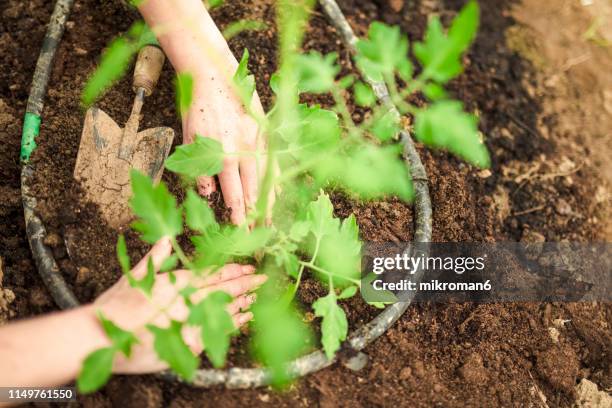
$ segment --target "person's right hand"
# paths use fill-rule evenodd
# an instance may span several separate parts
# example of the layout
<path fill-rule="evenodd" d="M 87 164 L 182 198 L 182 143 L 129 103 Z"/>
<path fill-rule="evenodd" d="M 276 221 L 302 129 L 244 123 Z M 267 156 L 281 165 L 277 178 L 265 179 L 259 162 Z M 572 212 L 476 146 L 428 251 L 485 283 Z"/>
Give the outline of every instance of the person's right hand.
<path fill-rule="evenodd" d="M 176 282 L 171 284 L 167 273 L 157 274 L 150 300 L 141 291 L 130 286 L 125 276 L 105 292 L 89 307 L 91 313 L 102 312 L 104 316 L 123 329 L 135 332 L 140 342 L 133 347 L 131 358 L 126 358 L 122 355 L 115 362 L 113 372 L 118 373 L 129 373 L 138 374 L 155 372 L 167 368 L 166 364 L 157 357 L 153 347 L 153 335 L 145 327 L 146 323 L 161 327 L 167 327 L 170 323 L 170 319 L 184 321 L 188 314 L 188 309 L 178 292 L 189 283 L 199 290 L 192 295 L 191 300 L 197 302 L 203 299 L 207 294 L 219 290 L 226 292 L 236 299 L 227 307 L 237 328 L 252 319 L 252 313 L 246 311 L 255 299 L 254 295 L 248 293 L 264 283 L 267 276 L 254 274 L 255 268 L 249 265 L 228 264 L 212 276 L 202 279 L 196 284 L 191 280 L 192 272 L 185 270 L 175 270 Z M 159 240 L 148 254 L 131 270 L 136 279 L 141 279 L 147 274 L 147 263 L 150 256 L 157 273 L 163 260 L 171 254 L 172 248 L 169 239 Z M 200 338 L 200 329 L 196 327 L 186 327 L 183 333 L 184 341 L 198 355 L 203 349 Z M 159 312 L 160 307 L 165 309 L 166 313 Z"/>

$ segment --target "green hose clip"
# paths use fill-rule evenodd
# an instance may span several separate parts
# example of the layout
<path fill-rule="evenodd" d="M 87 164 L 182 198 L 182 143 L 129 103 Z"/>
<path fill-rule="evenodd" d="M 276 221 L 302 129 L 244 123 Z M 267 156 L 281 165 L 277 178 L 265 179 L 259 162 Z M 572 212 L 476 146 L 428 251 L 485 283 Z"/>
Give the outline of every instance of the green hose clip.
<path fill-rule="evenodd" d="M 35 113 L 26 112 L 24 119 L 23 126 L 21 145 L 20 156 L 21 161 L 25 163 L 29 161 L 31 155 L 37 146 L 35 140 L 39 134 L 41 121 L 41 117 Z"/>

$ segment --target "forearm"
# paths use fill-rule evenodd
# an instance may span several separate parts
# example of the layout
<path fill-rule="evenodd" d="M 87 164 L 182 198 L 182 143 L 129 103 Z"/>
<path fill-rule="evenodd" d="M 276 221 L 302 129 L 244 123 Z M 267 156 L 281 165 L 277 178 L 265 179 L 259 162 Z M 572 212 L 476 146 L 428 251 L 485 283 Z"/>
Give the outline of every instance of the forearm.
<path fill-rule="evenodd" d="M 208 80 L 212 78 L 223 79 L 231 78 L 238 65 L 223 36 L 213 21 L 201 0 L 144 0 L 138 8 L 148 25 L 157 33 L 158 39 L 166 54 L 177 72 L 188 72 Z"/>
<path fill-rule="evenodd" d="M 83 361 L 89 353 L 99 348 L 109 345 L 109 341 L 106 337 L 99 323 L 91 306 L 84 306 L 78 308 L 45 316 L 12 323 L 6 326 L 0 327 L 0 386 L 54 386 L 64 384 L 73 380 L 78 374 Z"/>

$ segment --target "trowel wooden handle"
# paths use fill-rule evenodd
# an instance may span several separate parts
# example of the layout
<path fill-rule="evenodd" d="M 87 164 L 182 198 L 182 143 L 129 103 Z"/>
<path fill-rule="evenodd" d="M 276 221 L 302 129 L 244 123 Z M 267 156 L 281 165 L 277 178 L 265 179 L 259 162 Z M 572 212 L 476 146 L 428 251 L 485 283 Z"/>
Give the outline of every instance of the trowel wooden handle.
<path fill-rule="evenodd" d="M 139 51 L 134 71 L 133 82 L 133 88 L 135 92 L 140 88 L 144 88 L 146 96 L 150 96 L 159 78 L 165 59 L 163 51 L 156 46 L 150 45 L 146 45 Z"/>

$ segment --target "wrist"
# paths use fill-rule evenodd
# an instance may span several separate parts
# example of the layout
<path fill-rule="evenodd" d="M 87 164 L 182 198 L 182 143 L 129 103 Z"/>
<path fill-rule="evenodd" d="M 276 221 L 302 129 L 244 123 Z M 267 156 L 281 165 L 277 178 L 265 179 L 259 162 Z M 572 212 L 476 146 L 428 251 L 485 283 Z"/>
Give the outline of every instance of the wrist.
<path fill-rule="evenodd" d="M 107 347 L 111 345 L 111 341 L 106 335 L 98 317 L 98 307 L 94 304 L 87 304 L 80 307 L 74 311 L 78 314 L 78 319 L 81 324 L 81 337 L 90 349 L 90 352 L 103 347 Z"/>

